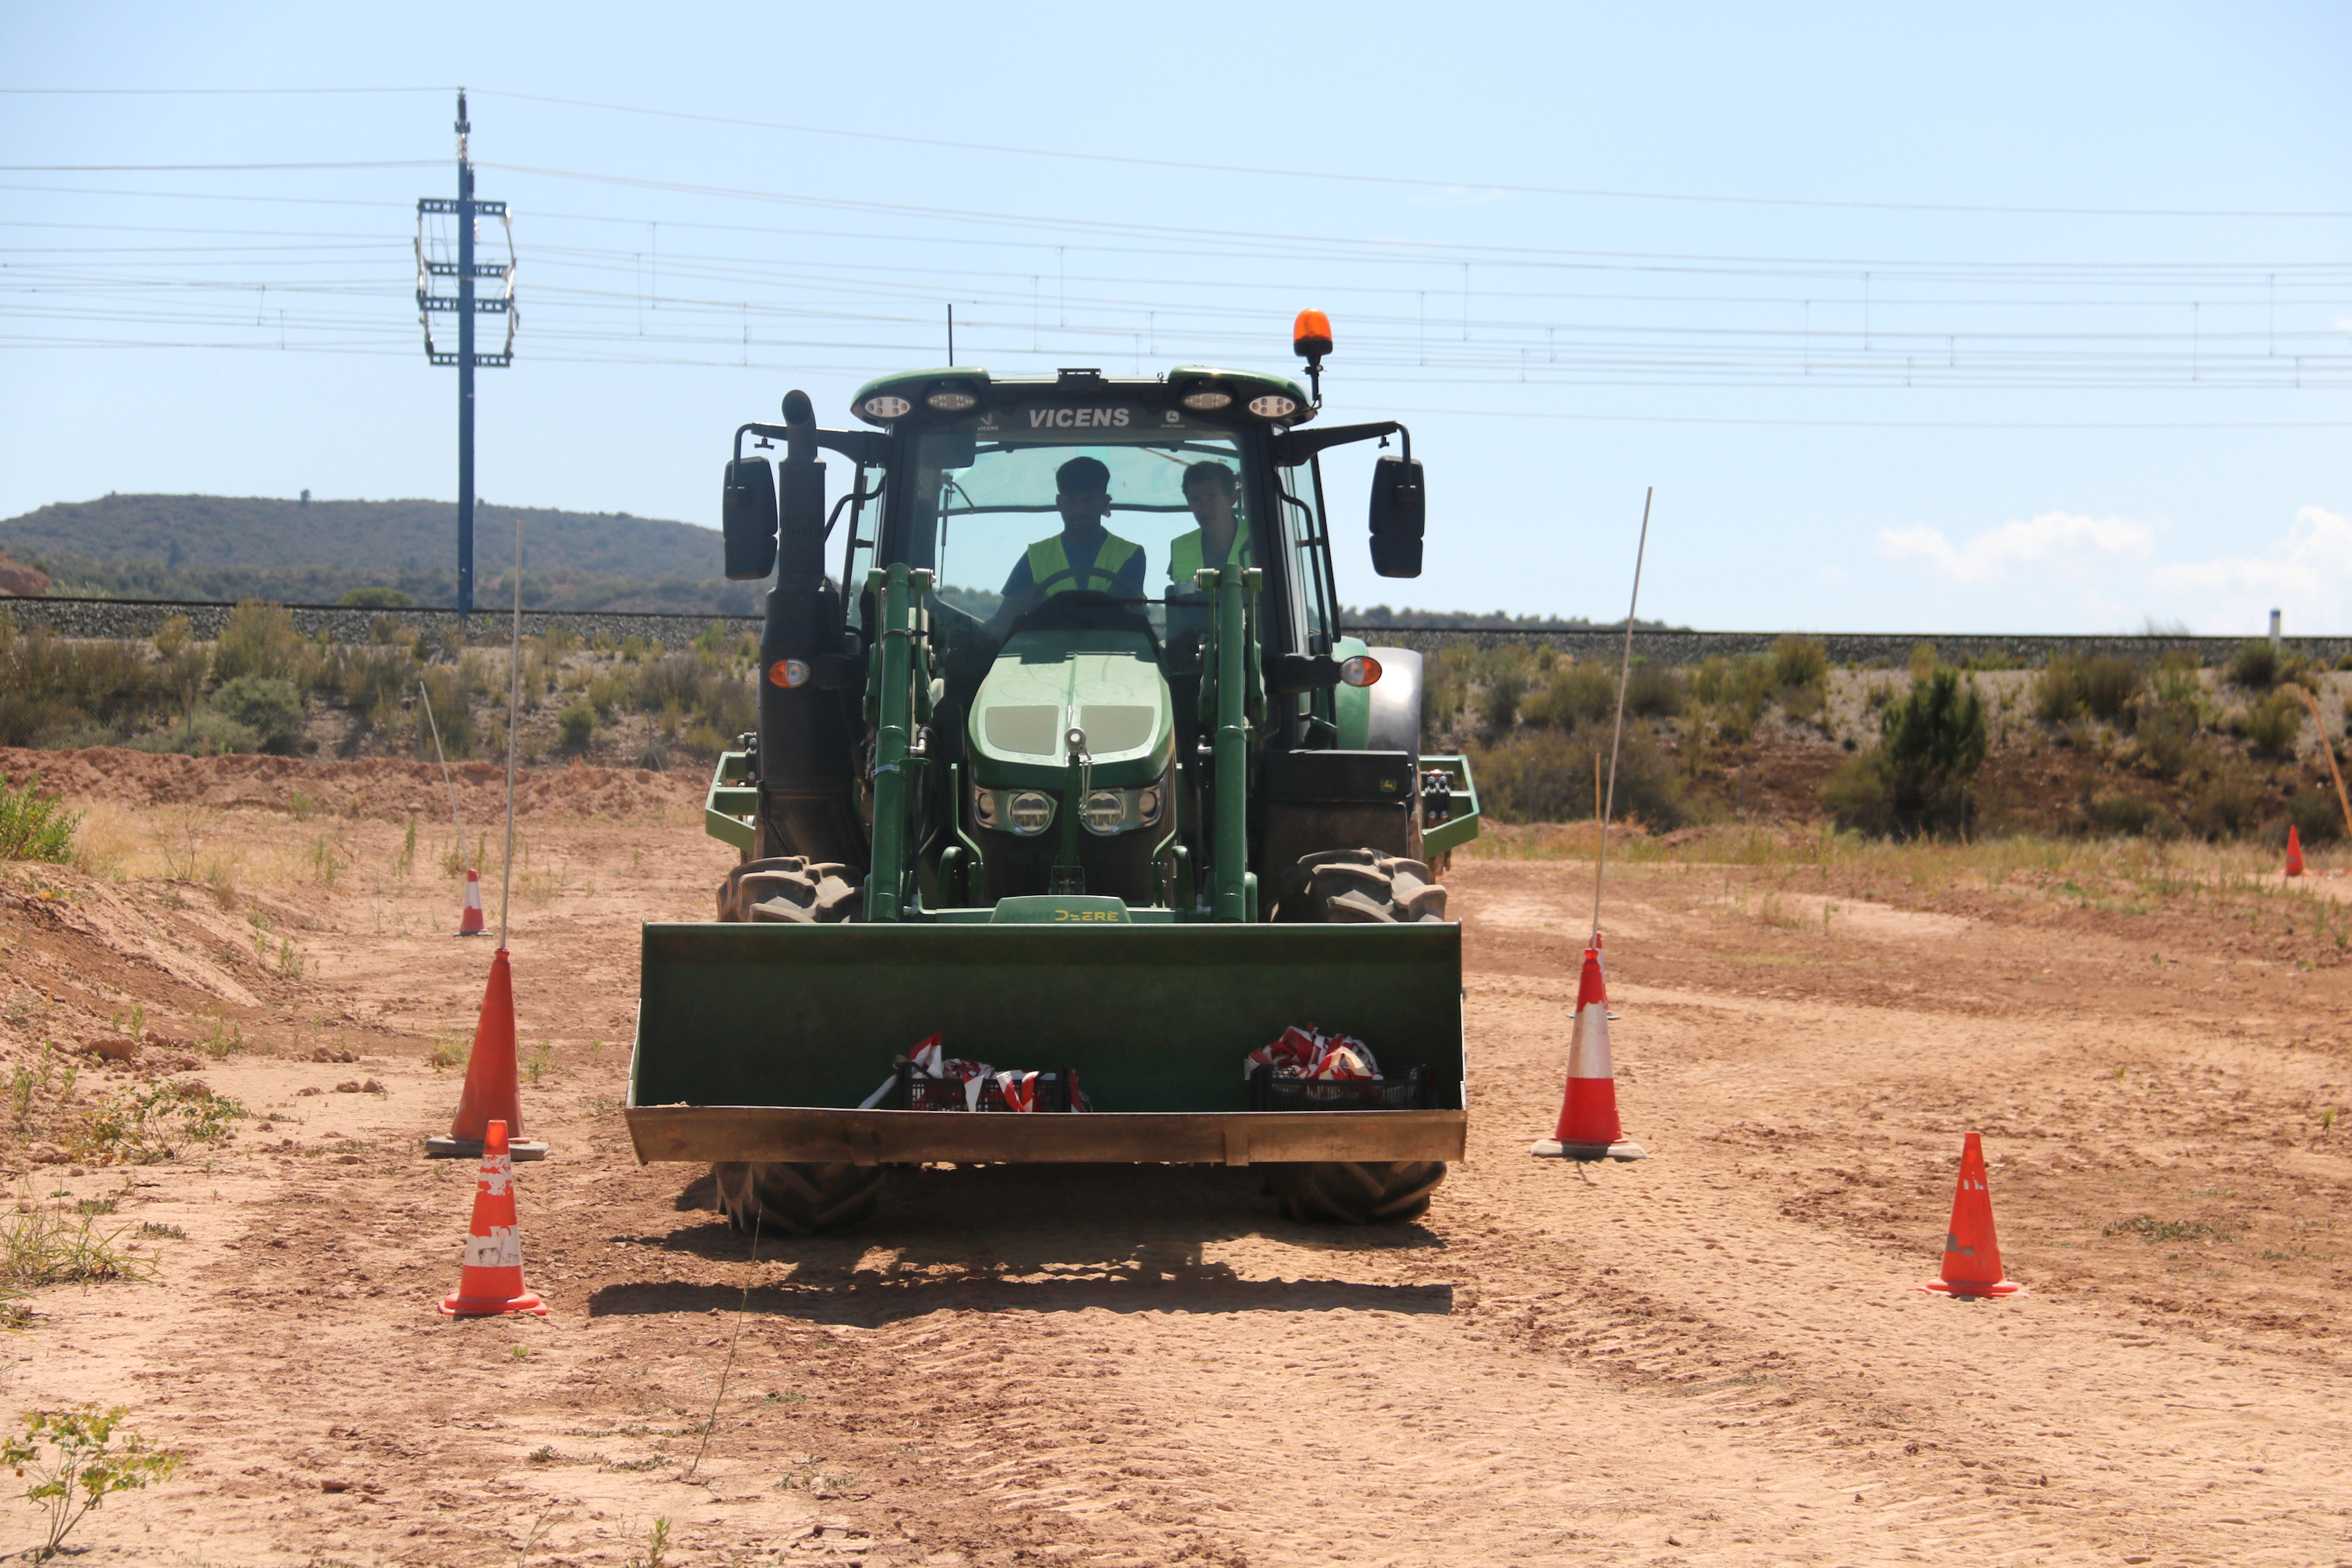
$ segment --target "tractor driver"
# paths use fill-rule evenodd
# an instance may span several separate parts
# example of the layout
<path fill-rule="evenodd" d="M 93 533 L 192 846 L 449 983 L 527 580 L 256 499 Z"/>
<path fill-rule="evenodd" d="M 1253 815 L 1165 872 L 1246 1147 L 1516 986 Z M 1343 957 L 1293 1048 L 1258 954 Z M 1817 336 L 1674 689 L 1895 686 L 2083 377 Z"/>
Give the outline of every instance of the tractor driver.
<path fill-rule="evenodd" d="M 1196 593 L 1194 575 L 1204 567 L 1247 566 L 1254 564 L 1248 523 L 1234 514 L 1238 498 L 1237 476 L 1230 467 L 1217 461 L 1204 460 L 1188 467 L 1181 480 L 1185 501 L 1201 527 L 1175 538 L 1171 544 L 1169 575 L 1172 587 L 1181 593 Z"/>
<path fill-rule="evenodd" d="M 1056 471 L 1056 505 L 1064 522 L 1059 534 L 1031 543 L 1004 583 L 1002 606 L 987 625 L 988 635 L 1001 640 L 1016 619 L 1057 594 L 1089 590 L 1132 601 L 1143 598 L 1145 554 L 1139 545 L 1108 532 L 1102 521 L 1110 510 L 1109 469 L 1100 459 L 1081 456 L 1064 463 Z"/>

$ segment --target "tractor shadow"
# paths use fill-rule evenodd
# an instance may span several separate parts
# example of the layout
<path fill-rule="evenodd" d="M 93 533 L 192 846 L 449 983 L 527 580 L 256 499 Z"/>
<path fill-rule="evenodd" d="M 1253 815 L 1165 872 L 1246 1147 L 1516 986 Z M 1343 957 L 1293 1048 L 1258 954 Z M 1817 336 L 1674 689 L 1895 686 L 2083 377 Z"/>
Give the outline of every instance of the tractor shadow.
<path fill-rule="evenodd" d="M 1391 1284 L 1330 1277 L 1350 1254 L 1440 1251 L 1445 1242 L 1421 1224 L 1357 1228 L 1285 1221 L 1246 1168 L 1010 1165 L 892 1172 L 875 1216 L 852 1233 L 819 1237 L 761 1237 L 757 1247 L 762 1279 L 746 1294 L 742 1285 L 654 1281 L 608 1286 L 590 1298 L 591 1317 L 743 1309 L 821 1323 L 869 1326 L 940 1310 L 1087 1310 L 1194 1312 L 1371 1310 L 1444 1315 L 1454 1310 L 1452 1285 Z M 1203 1257 L 1207 1246 L 1250 1237 L 1297 1250 L 1320 1278 L 1249 1279 Z M 713 1217 L 640 1242 L 704 1261 L 754 1265 L 752 1240 Z M 698 1182 L 677 1198 L 682 1211 L 709 1203 L 707 1185 Z"/>

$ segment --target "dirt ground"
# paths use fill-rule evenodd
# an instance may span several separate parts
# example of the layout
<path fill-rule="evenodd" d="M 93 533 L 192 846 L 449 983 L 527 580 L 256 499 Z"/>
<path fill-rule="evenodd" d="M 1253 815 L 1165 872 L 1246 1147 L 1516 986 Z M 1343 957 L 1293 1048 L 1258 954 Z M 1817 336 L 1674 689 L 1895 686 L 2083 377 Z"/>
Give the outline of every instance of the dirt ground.
<path fill-rule="evenodd" d="M 2352 1105 L 2351 970 L 2327 879 L 2301 893 L 2221 874 L 2095 883 L 2084 870 L 1926 875 L 1923 862 L 1612 859 L 1610 950 L 1621 1104 L 1649 1161 L 1588 1170 L 1526 1156 L 1557 1109 L 1590 861 L 1457 858 L 1447 879 L 1467 932 L 1472 1144 L 1423 1224 L 1357 1232 L 1282 1222 L 1248 1170 L 944 1170 L 899 1174 L 863 1234 L 751 1248 L 698 1205 L 697 1169 L 635 1164 L 622 1120 L 638 920 L 702 918 L 730 853 L 700 835 L 695 779 L 585 769 L 536 778 L 521 824 L 512 932 L 530 1128 L 553 1152 L 520 1172 L 527 1273 L 550 1318 L 450 1322 L 432 1308 L 456 1283 L 474 1172 L 420 1155 L 452 1110 L 490 944 L 457 941 L 438 777 L 398 764 L 209 764 L 91 752 L 37 759 L 91 809 L 83 867 L 0 867 L 0 1072 L 139 1022 L 147 1044 L 126 1066 L 84 1065 L 75 1103 L 192 1076 L 246 1107 L 231 1139 L 148 1164 L 35 1163 L 26 1127 L 5 1149 L 23 1212 L 115 1205 L 156 1277 L 37 1289 L 25 1327 L 0 1339 L 0 1409 L 100 1399 L 187 1460 L 169 1483 L 110 1500 L 72 1540 L 89 1564 L 892 1564 L 2308 1563 L 2352 1561 L 2352 1256 L 2343 1109 Z M 1975 1305 L 1930 1297 L 1963 1131 L 1985 1133 L 2007 1269 L 2032 1295 Z M 0 1549 L 34 1542 L 33 1510 L 6 1503 Z M 496 790 L 481 779 L 460 803 L 474 837 Z"/>

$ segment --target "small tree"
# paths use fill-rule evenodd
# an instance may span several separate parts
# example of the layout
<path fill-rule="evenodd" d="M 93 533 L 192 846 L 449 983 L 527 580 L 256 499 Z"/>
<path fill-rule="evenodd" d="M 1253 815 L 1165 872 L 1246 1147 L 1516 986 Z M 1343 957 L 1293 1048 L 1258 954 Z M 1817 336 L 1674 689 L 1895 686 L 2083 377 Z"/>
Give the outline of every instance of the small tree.
<path fill-rule="evenodd" d="M 1963 685 L 1957 670 L 1938 667 L 1915 681 L 1906 698 L 1882 712 L 1880 744 L 1838 769 L 1822 786 L 1823 802 L 1844 826 L 1908 837 L 1963 827 L 1968 815 L 1967 788 L 1986 757 L 1989 742 L 1982 702 L 1972 685 Z"/>
<path fill-rule="evenodd" d="M 149 1448 L 138 1434 L 121 1426 L 126 1408 L 88 1405 L 64 1411 L 26 1412 L 22 1431 L 0 1447 L 0 1461 L 12 1467 L 16 1476 L 31 1479 L 23 1497 L 47 1511 L 47 1539 L 34 1555 L 42 1562 L 55 1555 L 68 1531 L 110 1494 L 148 1487 L 170 1478 L 181 1460 L 176 1453 Z"/>
<path fill-rule="evenodd" d="M 1938 667 L 1923 681 L 1915 681 L 1905 701 L 1891 705 L 1882 717 L 1882 746 L 1886 764 L 1890 813 L 1896 829 L 1906 834 L 1927 833 L 1965 824 L 1967 788 L 1988 754 L 1988 735 L 1982 703 L 1973 685 L 1963 686 L 1956 670 Z"/>

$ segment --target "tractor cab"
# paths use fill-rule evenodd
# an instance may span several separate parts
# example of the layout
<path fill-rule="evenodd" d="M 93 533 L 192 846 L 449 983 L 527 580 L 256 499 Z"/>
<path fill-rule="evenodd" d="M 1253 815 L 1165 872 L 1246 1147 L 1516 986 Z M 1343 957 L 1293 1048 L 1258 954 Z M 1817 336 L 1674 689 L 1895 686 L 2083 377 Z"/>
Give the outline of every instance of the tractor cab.
<path fill-rule="evenodd" d="M 1214 918 L 1213 869 L 1222 859 L 1248 919 L 1276 914 L 1291 867 L 1340 805 L 1380 819 L 1366 841 L 1415 859 L 1428 851 L 1419 764 L 1419 658 L 1402 649 L 1377 655 L 1342 634 L 1318 453 L 1345 441 L 1401 439 L 1405 453 L 1381 460 L 1371 522 L 1375 567 L 1392 576 L 1419 571 L 1421 477 L 1395 423 L 1308 430 L 1314 401 L 1298 383 L 1265 374 L 1191 365 L 1146 378 L 1067 369 L 1052 377 L 995 377 L 974 366 L 908 373 L 869 382 L 851 403 L 870 431 L 826 432 L 796 419 L 744 432 L 784 437 L 788 455 L 770 479 L 765 458 L 739 457 L 728 472 L 730 563 L 764 577 L 782 495 L 781 533 L 803 535 L 804 563 L 837 551 L 838 573 L 786 573 L 771 597 L 752 814 L 751 858 L 790 853 L 850 868 L 873 864 L 877 799 L 912 787 L 910 878 L 895 897 L 868 884 L 860 912 L 868 918 L 996 918 L 1004 900 L 1060 894 L 1102 898 L 1168 919 Z M 1239 708 L 1243 792 L 1269 766 L 1310 797 L 1243 813 L 1239 853 L 1215 842 L 1217 701 L 1221 689 Z M 1213 669 L 1220 584 L 1242 608 L 1231 682 Z M 907 685 L 904 780 L 886 773 L 884 698 Z M 856 478 L 822 523 L 822 447 L 853 458 Z M 907 651 L 908 682 L 862 679 Z M 863 727 L 872 737 L 864 759 L 847 738 Z"/>

